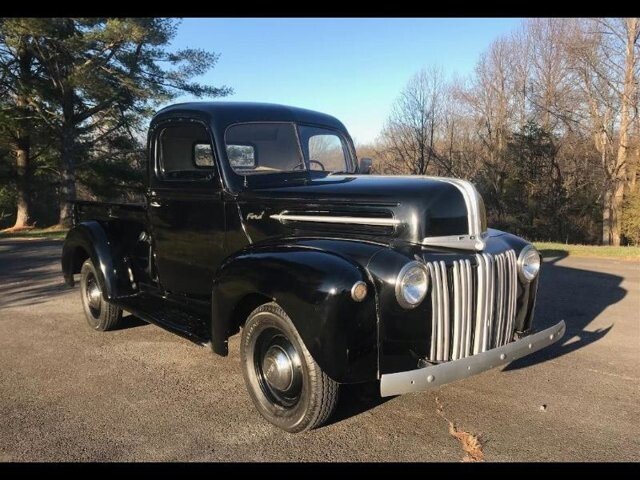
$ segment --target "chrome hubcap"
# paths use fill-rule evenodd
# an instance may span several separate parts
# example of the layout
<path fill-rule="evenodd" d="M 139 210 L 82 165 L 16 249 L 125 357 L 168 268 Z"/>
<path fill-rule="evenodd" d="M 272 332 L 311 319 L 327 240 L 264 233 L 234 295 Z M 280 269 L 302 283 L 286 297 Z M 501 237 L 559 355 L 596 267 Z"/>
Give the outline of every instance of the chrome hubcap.
<path fill-rule="evenodd" d="M 85 300 L 91 314 L 94 318 L 98 318 L 101 309 L 102 293 L 98 282 L 94 274 L 90 273 L 86 279 L 86 283 L 84 286 L 84 292 Z"/>
<path fill-rule="evenodd" d="M 292 361 L 284 350 L 278 345 L 273 345 L 267 352 L 263 360 L 262 367 L 267 383 L 272 387 L 280 391 L 286 391 L 291 385 L 294 374 Z"/>
<path fill-rule="evenodd" d="M 257 375 L 264 394 L 274 403 L 289 409 L 296 405 L 301 394 L 303 380 L 301 359 L 295 348 L 288 339 L 279 329 L 269 328 L 260 333 L 257 339 L 254 352 L 254 363 Z"/>
<path fill-rule="evenodd" d="M 99 287 L 95 281 L 91 283 L 93 284 L 88 285 L 87 292 L 87 296 L 89 305 L 93 308 L 98 308 L 100 305 L 101 296 L 101 292 Z"/>

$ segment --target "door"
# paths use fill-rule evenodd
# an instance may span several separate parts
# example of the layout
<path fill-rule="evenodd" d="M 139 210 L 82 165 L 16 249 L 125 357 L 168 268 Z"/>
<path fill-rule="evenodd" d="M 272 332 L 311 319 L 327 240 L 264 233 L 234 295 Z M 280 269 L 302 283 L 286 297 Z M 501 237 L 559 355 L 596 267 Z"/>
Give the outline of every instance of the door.
<path fill-rule="evenodd" d="M 150 176 L 148 195 L 148 212 L 159 282 L 166 291 L 209 300 L 211 293 L 213 276 L 224 255 L 224 207 L 222 193 L 222 186 L 210 133 L 207 127 L 202 122 L 186 119 L 177 119 L 164 122 L 156 126 L 152 132 Z"/>

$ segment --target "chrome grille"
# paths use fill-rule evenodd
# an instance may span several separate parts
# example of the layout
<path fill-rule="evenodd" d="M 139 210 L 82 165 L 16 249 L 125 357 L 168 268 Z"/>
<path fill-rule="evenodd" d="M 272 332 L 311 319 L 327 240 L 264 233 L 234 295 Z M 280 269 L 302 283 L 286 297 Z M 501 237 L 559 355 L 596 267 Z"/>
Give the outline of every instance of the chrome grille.
<path fill-rule="evenodd" d="M 454 360 L 476 354 L 507 343 L 513 339 L 515 325 L 517 286 L 516 254 L 512 249 L 496 255 L 485 253 L 476 255 L 476 265 L 472 265 L 469 259 L 455 260 L 448 268 L 444 261 L 427 262 L 427 267 L 429 271 L 431 283 L 432 317 L 432 339 L 430 349 L 430 360 L 436 362 Z"/>

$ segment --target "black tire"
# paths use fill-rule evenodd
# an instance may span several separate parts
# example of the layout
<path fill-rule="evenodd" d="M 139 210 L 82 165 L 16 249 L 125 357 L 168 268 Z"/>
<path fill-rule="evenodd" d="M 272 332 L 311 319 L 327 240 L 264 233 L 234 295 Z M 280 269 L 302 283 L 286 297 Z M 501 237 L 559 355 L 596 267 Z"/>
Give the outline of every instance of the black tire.
<path fill-rule="evenodd" d="M 318 427 L 325 423 L 333 412 L 338 400 L 339 384 L 327 376 L 311 356 L 287 314 L 275 303 L 268 303 L 257 308 L 249 316 L 242 331 L 241 346 L 241 358 L 245 383 L 251 398 L 258 410 L 265 419 L 282 429 L 292 433 L 296 433 Z"/>
<path fill-rule="evenodd" d="M 103 288 L 91 259 L 87 259 L 81 267 L 80 286 L 81 299 L 87 321 L 91 328 L 98 331 L 106 331 L 114 329 L 119 325 L 122 317 L 122 309 L 105 301 L 102 295 Z"/>

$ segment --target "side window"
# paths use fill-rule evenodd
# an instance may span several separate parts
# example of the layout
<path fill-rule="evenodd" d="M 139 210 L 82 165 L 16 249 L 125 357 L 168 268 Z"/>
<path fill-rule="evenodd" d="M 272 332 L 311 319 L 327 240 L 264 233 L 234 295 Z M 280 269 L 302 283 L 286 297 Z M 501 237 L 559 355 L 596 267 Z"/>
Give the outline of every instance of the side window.
<path fill-rule="evenodd" d="M 304 125 L 300 125 L 299 129 L 301 146 L 306 158 L 310 170 L 318 170 L 338 172 L 339 171 L 352 171 L 354 167 L 348 145 L 346 141 L 340 133 L 326 128 L 316 126 Z"/>
<path fill-rule="evenodd" d="M 310 169 L 318 169 L 335 171 L 340 170 L 345 170 L 347 164 L 342 143 L 339 137 L 334 134 L 317 134 L 310 136 L 308 145 L 310 165 Z"/>
<path fill-rule="evenodd" d="M 163 127 L 156 140 L 156 153 L 158 160 L 158 168 L 160 176 L 166 180 L 181 180 L 185 181 L 196 180 L 206 180 L 212 178 L 215 170 L 215 162 L 208 132 L 201 124 L 176 124 Z"/>

